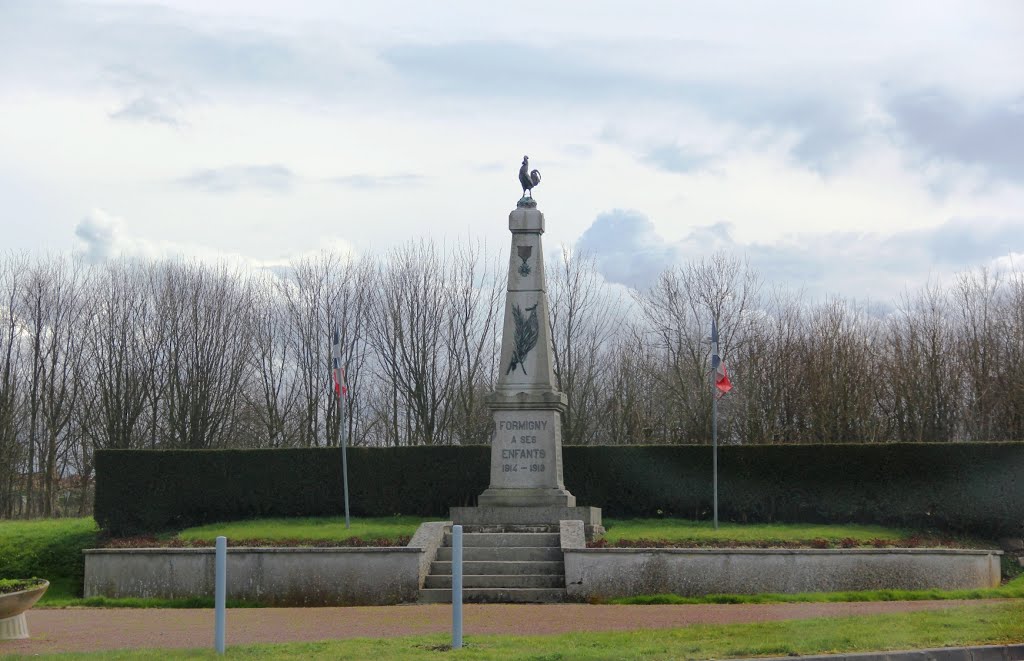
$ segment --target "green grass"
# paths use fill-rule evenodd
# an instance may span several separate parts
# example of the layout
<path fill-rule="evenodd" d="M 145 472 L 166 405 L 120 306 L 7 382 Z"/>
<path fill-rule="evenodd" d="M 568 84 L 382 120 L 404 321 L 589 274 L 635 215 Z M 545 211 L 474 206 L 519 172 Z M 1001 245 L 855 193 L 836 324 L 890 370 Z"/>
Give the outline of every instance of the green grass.
<path fill-rule="evenodd" d="M 84 558 L 80 550 L 96 546 L 99 533 L 97 525 L 91 517 L 67 519 L 0 520 L 0 578 L 25 578 L 38 577 L 50 580 L 50 587 L 40 603 L 61 599 L 70 599 L 81 594 L 84 566 Z"/>
<path fill-rule="evenodd" d="M 177 534 L 178 539 L 213 541 L 218 536 L 222 535 L 230 539 L 297 540 L 325 540 L 342 542 L 354 538 L 362 540 L 389 540 L 393 542 L 403 537 L 411 537 L 422 522 L 435 519 L 406 516 L 350 519 L 350 529 L 345 528 L 344 517 L 300 518 L 271 518 L 210 524 L 186 529 Z"/>
<path fill-rule="evenodd" d="M 666 540 L 684 543 L 738 542 L 747 543 L 776 542 L 780 543 L 809 542 L 813 540 L 825 540 L 836 546 L 845 539 L 851 539 L 866 545 L 877 539 L 897 540 L 909 538 L 921 534 L 914 531 L 880 526 L 848 524 L 838 525 L 778 523 L 768 524 L 741 524 L 720 522 L 718 529 L 714 529 L 712 522 L 666 518 L 662 519 L 605 519 L 604 524 L 607 531 L 603 538 L 611 545 L 623 540 Z"/>
<path fill-rule="evenodd" d="M 567 634 L 540 636 L 466 634 L 464 649 L 457 651 L 445 649 L 451 638 L 443 634 L 394 638 L 349 640 L 228 647 L 226 657 L 242 659 L 385 659 L 412 660 L 456 658 L 462 660 L 503 660 L 508 659 L 559 660 L 716 658 L 799 655 L 1014 643 L 1024 642 L 1024 604 L 1016 602 L 910 613 L 725 625 L 700 625 L 677 629 Z M 212 650 L 166 650 L 160 649 L 34 657 L 39 658 L 123 659 L 216 658 Z"/>
<path fill-rule="evenodd" d="M 1018 577 L 997 588 L 958 590 L 883 590 L 784 594 L 766 593 L 746 595 L 740 594 L 717 594 L 694 597 L 685 597 L 673 594 L 659 594 L 611 599 L 606 603 L 617 604 L 756 604 L 812 602 L 899 601 L 940 600 L 969 600 L 1015 598 L 1024 598 L 1024 575 Z"/>

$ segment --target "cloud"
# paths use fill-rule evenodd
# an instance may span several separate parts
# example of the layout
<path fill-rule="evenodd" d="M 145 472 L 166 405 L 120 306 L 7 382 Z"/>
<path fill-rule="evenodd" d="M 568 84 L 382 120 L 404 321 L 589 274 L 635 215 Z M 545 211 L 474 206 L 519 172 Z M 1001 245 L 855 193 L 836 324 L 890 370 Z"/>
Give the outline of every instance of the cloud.
<path fill-rule="evenodd" d="M 244 190 L 259 190 L 277 193 L 284 193 L 290 190 L 296 177 L 291 170 L 277 163 L 268 165 L 236 165 L 215 169 L 198 170 L 187 176 L 177 180 L 180 185 L 210 193 L 226 193 Z"/>
<path fill-rule="evenodd" d="M 128 103 L 119 110 L 110 114 L 111 119 L 129 121 L 136 121 L 167 125 L 175 128 L 179 127 L 184 123 L 175 114 L 178 109 L 175 104 L 148 94 L 143 94 Z"/>
<path fill-rule="evenodd" d="M 94 209 L 76 225 L 74 233 L 82 243 L 81 252 L 86 260 L 92 263 L 101 262 L 117 254 L 121 248 L 122 221 L 100 209 Z"/>
<path fill-rule="evenodd" d="M 928 90 L 895 95 L 886 106 L 893 119 L 895 129 L 910 147 L 929 160 L 953 160 L 966 164 L 984 166 L 992 177 L 1024 181 L 1024 97 L 979 104 L 972 108 L 942 90 Z"/>
<path fill-rule="evenodd" d="M 767 283 L 803 290 L 812 296 L 839 295 L 889 300 L 906 287 L 917 287 L 931 276 L 940 277 L 983 265 L 1024 267 L 1024 262 L 1012 256 L 1024 252 L 1024 219 L 954 218 L 937 227 L 885 234 L 842 232 L 796 234 L 772 243 L 744 243 L 734 240 L 728 222 L 695 227 L 679 241 L 666 241 L 657 233 L 651 220 L 639 212 L 617 210 L 599 215 L 578 241 L 576 248 L 594 256 L 600 272 L 607 280 L 639 289 L 650 287 L 664 268 L 684 264 L 719 251 L 746 257 Z"/>
<path fill-rule="evenodd" d="M 608 281 L 636 287 L 645 286 L 653 282 L 666 265 L 674 262 L 676 257 L 674 248 L 663 241 L 656 231 L 653 224 L 648 217 L 638 212 L 626 210 L 614 210 L 599 215 L 594 222 L 581 236 L 576 245 L 577 249 L 594 257 L 600 271 Z"/>
<path fill-rule="evenodd" d="M 197 260 L 210 263 L 224 263 L 255 270 L 263 270 L 279 274 L 294 261 L 318 257 L 325 252 L 345 257 L 357 255 L 357 251 L 349 241 L 337 236 L 322 236 L 314 247 L 295 254 L 275 259 L 257 259 L 234 252 L 230 252 L 196 244 L 185 244 L 168 241 L 155 241 L 135 236 L 128 231 L 126 222 L 102 209 L 94 209 L 75 226 L 74 233 L 80 243 L 75 251 L 90 263 L 99 263 L 109 259 L 128 258 Z"/>
<path fill-rule="evenodd" d="M 673 145 L 665 145 L 651 149 L 644 157 L 643 161 L 668 172 L 685 173 L 701 169 L 711 162 L 710 156 L 698 153 Z"/>
<path fill-rule="evenodd" d="M 378 175 L 360 174 L 335 177 L 329 180 L 333 183 L 341 186 L 359 189 L 369 189 L 399 187 L 419 185 L 425 180 L 424 176 L 412 174 Z"/>

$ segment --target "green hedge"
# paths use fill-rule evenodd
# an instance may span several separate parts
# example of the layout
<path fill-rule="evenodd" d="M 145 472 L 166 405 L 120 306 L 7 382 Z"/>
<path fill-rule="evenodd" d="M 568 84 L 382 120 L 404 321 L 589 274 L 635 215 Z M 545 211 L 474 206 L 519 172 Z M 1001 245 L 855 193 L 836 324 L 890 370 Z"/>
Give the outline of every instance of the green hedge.
<path fill-rule="evenodd" d="M 1024 534 L 1024 490 L 1017 477 L 1024 474 L 1024 443 L 976 443 L 968 444 L 918 444 L 782 446 L 725 446 L 719 450 L 719 498 L 721 519 L 737 521 L 863 522 L 963 532 L 992 537 Z M 290 449 L 282 450 L 168 451 L 97 451 L 95 518 L 106 531 L 120 535 L 174 529 L 215 521 L 254 517 L 335 515 L 342 512 L 340 453 L 338 449 Z M 579 503 L 601 507 L 607 517 L 672 515 L 693 518 L 711 517 L 711 448 L 704 446 L 564 447 L 564 481 Z M 350 504 L 354 516 L 385 516 L 396 514 L 445 517 L 449 506 L 472 504 L 489 483 L 489 447 L 353 448 L 349 450 Z"/>

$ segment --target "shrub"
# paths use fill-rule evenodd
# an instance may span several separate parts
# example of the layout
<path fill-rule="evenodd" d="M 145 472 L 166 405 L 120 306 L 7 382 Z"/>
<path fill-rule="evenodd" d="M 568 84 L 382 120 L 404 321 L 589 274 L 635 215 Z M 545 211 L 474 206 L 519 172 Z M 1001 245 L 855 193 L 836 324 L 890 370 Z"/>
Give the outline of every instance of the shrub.
<path fill-rule="evenodd" d="M 1024 474 L 1024 443 L 972 443 L 968 444 L 908 444 L 765 446 L 726 446 L 719 449 L 719 509 L 722 520 L 757 522 L 787 521 L 837 523 L 871 523 L 921 529 L 934 529 L 991 537 L 1022 535 L 1024 492 L 1017 477 Z M 119 535 L 147 533 L 219 521 L 254 517 L 338 515 L 343 510 L 340 451 L 335 448 L 311 449 L 195 451 L 102 450 L 96 453 L 96 519 L 106 531 Z M 599 506 L 607 517 L 673 516 L 695 519 L 708 518 L 711 507 L 711 449 L 706 446 L 568 446 L 563 449 L 565 484 L 581 504 Z M 450 506 L 472 505 L 489 483 L 489 446 L 443 447 L 351 448 L 348 456 L 351 512 L 356 516 L 446 516 Z"/>

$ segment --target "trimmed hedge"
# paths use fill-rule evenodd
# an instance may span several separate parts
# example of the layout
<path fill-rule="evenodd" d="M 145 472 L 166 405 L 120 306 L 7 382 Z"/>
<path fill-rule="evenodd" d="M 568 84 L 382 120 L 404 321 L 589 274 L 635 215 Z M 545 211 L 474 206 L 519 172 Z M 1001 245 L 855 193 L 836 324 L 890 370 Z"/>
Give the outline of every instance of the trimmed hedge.
<path fill-rule="evenodd" d="M 859 522 L 943 530 L 992 537 L 1024 534 L 1024 489 L 1017 476 L 1024 475 L 1024 443 L 974 443 L 966 444 L 908 444 L 764 446 L 726 446 L 719 449 L 719 507 L 721 519 L 739 521 Z M 343 512 L 339 450 L 335 448 L 308 449 L 192 451 L 103 450 L 96 453 L 96 520 L 109 534 L 124 535 L 175 529 L 216 521 L 256 517 L 337 515 Z M 711 449 L 707 446 L 572 446 L 563 448 L 565 484 L 581 504 L 599 506 L 608 517 L 669 516 L 709 519 L 711 507 Z M 471 505 L 489 483 L 489 447 L 481 446 L 456 447 L 349 448 L 350 509 L 355 516 L 421 515 L 443 517 L 450 506 Z"/>

